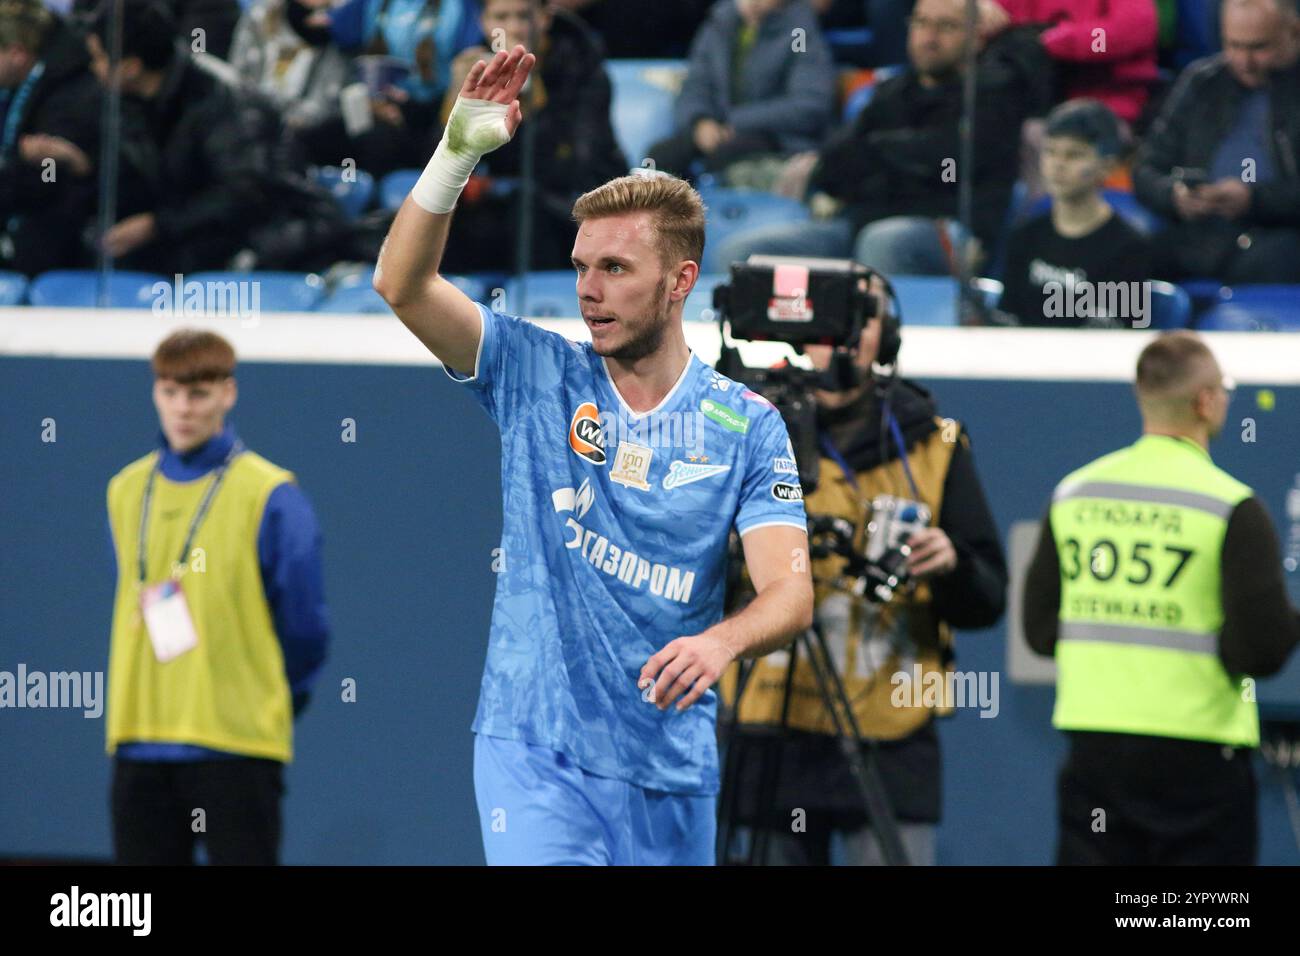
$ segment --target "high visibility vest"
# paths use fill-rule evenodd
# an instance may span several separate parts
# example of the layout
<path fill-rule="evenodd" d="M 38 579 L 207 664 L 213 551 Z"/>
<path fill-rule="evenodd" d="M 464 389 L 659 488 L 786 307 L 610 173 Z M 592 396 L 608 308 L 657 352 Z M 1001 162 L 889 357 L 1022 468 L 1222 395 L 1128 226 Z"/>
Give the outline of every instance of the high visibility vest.
<path fill-rule="evenodd" d="M 1214 465 L 1205 449 L 1187 439 L 1148 434 L 1131 446 L 1098 459 L 1067 476 L 1055 490 L 1049 514 L 1062 574 L 1058 641 L 1055 653 L 1058 669 L 1054 725 L 1061 729 L 1115 732 L 1252 746 L 1259 743 L 1258 713 L 1250 683 L 1225 671 L 1218 656 L 1218 640 L 1224 617 L 1221 599 L 1221 552 L 1228 519 L 1236 505 L 1251 495 L 1251 489 Z"/>
<path fill-rule="evenodd" d="M 198 646 L 162 664 L 157 660 L 139 609 L 138 552 L 143 493 L 156 456 L 148 455 L 123 468 L 108 484 L 108 507 L 117 557 L 118 576 L 109 659 L 106 749 L 112 754 L 119 743 L 131 741 L 179 742 L 288 763 L 292 755 L 292 703 L 282 652 L 264 590 L 257 551 L 257 539 L 266 503 L 275 487 L 294 478 L 291 473 L 247 450 L 234 458 L 187 555 L 180 581 L 198 637 Z M 167 579 L 180 555 L 190 523 L 215 474 L 187 482 L 172 481 L 159 473 L 155 479 L 146 536 L 147 585 Z"/>

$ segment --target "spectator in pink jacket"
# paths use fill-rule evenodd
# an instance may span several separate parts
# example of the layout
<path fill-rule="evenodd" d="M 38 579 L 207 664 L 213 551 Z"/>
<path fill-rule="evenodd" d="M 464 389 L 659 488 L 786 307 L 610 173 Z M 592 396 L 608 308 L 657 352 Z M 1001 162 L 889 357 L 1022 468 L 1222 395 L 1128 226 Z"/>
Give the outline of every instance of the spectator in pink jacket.
<path fill-rule="evenodd" d="M 1045 26 L 1039 40 L 1059 66 L 1064 99 L 1090 98 L 1102 101 L 1118 116 L 1132 124 L 1141 113 L 1157 74 L 1157 14 L 1154 0 L 996 0 L 1002 11 L 997 10 L 993 0 L 982 0 L 981 5 L 981 30 L 988 35 L 1008 25 L 1037 24 Z"/>

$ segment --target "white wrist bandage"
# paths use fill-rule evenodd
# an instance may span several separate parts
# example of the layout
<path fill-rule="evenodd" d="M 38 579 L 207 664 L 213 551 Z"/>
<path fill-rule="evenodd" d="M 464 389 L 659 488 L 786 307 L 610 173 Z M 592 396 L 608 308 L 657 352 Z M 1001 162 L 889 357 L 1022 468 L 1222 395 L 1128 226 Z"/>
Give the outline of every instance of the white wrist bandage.
<path fill-rule="evenodd" d="M 465 185 L 482 156 L 504 145 L 510 138 L 505 121 L 511 106 L 483 100 L 458 97 L 450 114 L 441 140 L 425 170 L 411 191 L 411 198 L 422 208 L 431 213 L 448 213 L 453 209 Z"/>

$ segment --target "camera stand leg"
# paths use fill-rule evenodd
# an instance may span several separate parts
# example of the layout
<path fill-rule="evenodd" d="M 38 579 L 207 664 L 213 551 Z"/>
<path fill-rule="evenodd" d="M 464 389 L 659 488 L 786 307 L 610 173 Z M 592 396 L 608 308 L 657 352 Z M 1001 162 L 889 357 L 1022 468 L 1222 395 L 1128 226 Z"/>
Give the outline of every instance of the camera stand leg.
<path fill-rule="evenodd" d="M 864 754 L 864 741 L 845 690 L 836 670 L 823 634 L 816 625 L 797 639 L 805 644 L 819 689 L 834 722 L 843 753 L 862 797 L 869 825 L 879 840 L 886 865 L 908 865 L 908 860 L 874 755 L 869 748 Z"/>

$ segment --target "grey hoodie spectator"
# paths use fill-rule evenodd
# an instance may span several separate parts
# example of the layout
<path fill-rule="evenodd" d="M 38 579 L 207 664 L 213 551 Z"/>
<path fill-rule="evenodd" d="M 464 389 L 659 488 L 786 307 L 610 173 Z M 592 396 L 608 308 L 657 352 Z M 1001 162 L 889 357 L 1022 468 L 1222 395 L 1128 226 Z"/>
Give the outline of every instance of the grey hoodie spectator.
<path fill-rule="evenodd" d="M 351 59 L 332 45 L 328 24 L 314 30 L 299 17 L 292 16 L 299 8 L 295 0 L 257 0 L 241 17 L 235 30 L 229 61 L 244 81 L 260 91 L 280 109 L 285 124 L 292 130 L 313 126 L 340 115 L 339 92 L 354 78 Z"/>
<path fill-rule="evenodd" d="M 764 153 L 787 154 L 819 145 L 831 122 L 836 102 L 835 69 L 813 9 L 802 0 L 719 0 L 692 43 L 687 76 L 675 107 L 676 133 L 649 150 L 658 168 L 684 176 L 694 159 L 703 158 L 707 169 L 718 170 L 738 160 Z"/>

